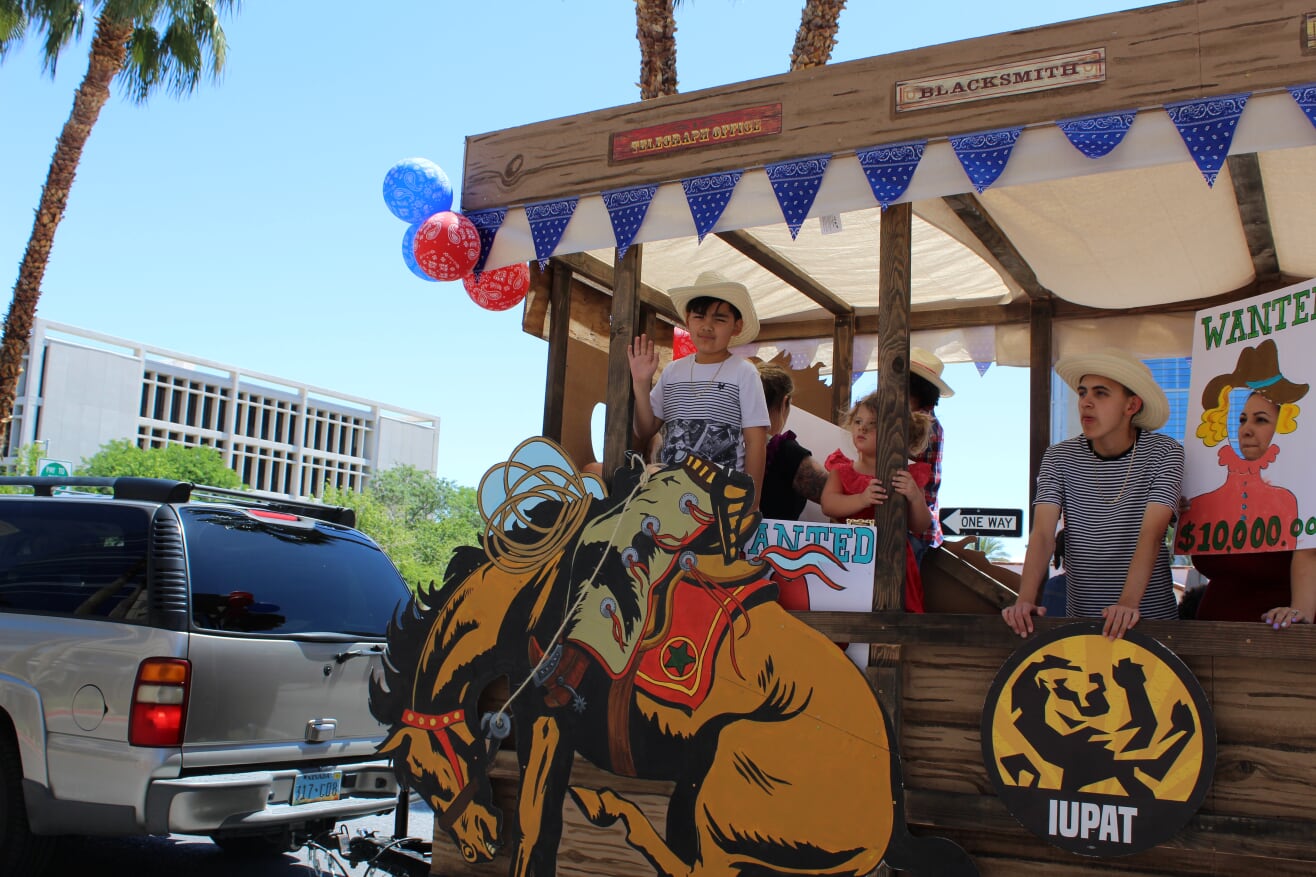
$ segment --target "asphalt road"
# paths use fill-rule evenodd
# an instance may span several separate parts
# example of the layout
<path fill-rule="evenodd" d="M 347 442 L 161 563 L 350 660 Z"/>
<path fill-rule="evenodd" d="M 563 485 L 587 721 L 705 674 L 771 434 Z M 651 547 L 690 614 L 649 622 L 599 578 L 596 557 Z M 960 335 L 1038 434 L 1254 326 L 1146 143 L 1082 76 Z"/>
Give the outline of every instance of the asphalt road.
<path fill-rule="evenodd" d="M 326 877 L 386 877 L 386 873 L 376 869 L 372 872 L 367 862 L 351 867 L 346 856 L 317 853 L 307 848 L 280 856 L 256 859 L 236 859 L 227 855 L 206 838 L 176 835 L 166 837 L 120 838 L 70 838 L 62 840 L 46 873 L 47 877 L 172 877 Z M 340 824 L 339 828 L 354 836 L 364 832 L 372 832 L 381 837 L 392 837 L 395 817 L 391 813 L 383 816 L 365 817 Z M 414 799 L 410 807 L 407 835 L 428 841 L 432 837 L 433 813 Z"/>

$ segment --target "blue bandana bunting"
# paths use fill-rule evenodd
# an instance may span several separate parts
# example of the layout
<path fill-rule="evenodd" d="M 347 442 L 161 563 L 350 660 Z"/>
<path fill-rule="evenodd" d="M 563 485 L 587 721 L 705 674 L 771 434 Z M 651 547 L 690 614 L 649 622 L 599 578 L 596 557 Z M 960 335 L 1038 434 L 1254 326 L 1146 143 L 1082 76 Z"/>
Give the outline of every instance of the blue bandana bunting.
<path fill-rule="evenodd" d="M 530 226 L 537 259 L 540 269 L 544 269 L 562 237 L 576 207 L 578 199 L 573 197 L 524 205 L 525 212 Z"/>
<path fill-rule="evenodd" d="M 719 220 L 743 174 L 742 170 L 715 173 L 683 180 L 682 185 L 695 225 L 699 242 L 711 231 Z"/>
<path fill-rule="evenodd" d="M 813 203 L 830 159 L 829 154 L 770 164 L 764 167 L 793 239 L 795 239 Z"/>
<path fill-rule="evenodd" d="M 643 222 L 650 204 L 657 191 L 657 184 L 639 186 L 602 192 L 602 198 L 610 218 L 618 251 L 617 258 L 619 262 L 636 236 Z"/>
<path fill-rule="evenodd" d="M 924 153 L 927 140 L 918 140 L 880 146 L 858 151 L 857 156 L 868 180 L 874 196 L 884 210 L 901 197 L 907 189 Z"/>
<path fill-rule="evenodd" d="M 1245 93 L 1212 98 L 1168 104 L 1164 107 L 1178 130 L 1193 159 L 1209 186 L 1213 185 L 1227 157 L 1235 130 L 1250 94 Z"/>
<path fill-rule="evenodd" d="M 474 269 L 474 273 L 477 282 L 487 260 L 497 233 L 504 221 L 507 212 L 506 208 L 497 208 L 463 214 L 475 225 L 479 236 L 480 246 L 480 254 Z"/>
<path fill-rule="evenodd" d="M 1316 127 L 1316 82 L 1302 85 L 1292 86 L 1288 88 L 1290 94 L 1312 124 Z"/>
<path fill-rule="evenodd" d="M 1021 133 L 1022 126 L 976 133 L 950 138 L 951 145 L 974 188 L 980 194 L 993 184 L 1000 176 Z"/>
<path fill-rule="evenodd" d="M 1111 152 L 1121 142 L 1131 126 L 1136 115 L 1136 111 L 1122 111 L 1061 120 L 1056 123 L 1072 145 L 1088 158 L 1094 159 L 1103 157 Z"/>

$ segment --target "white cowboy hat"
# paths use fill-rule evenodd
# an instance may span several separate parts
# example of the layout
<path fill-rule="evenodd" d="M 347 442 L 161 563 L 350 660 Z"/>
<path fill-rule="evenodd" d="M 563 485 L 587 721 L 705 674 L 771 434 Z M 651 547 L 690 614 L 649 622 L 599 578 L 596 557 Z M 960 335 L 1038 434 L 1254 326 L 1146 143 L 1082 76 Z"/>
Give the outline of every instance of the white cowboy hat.
<path fill-rule="evenodd" d="M 910 370 L 912 374 L 916 374 L 933 384 L 938 390 L 941 397 L 949 397 L 954 395 L 954 391 L 943 381 L 941 377 L 944 367 L 942 360 L 932 353 L 922 348 L 915 347 L 910 349 Z"/>
<path fill-rule="evenodd" d="M 1147 430 L 1157 430 L 1168 421 L 1169 407 L 1167 397 L 1147 366 L 1129 353 L 1116 348 L 1107 348 L 1099 351 L 1062 357 L 1055 365 L 1055 372 L 1077 393 L 1079 383 L 1085 375 L 1096 375 L 1116 381 L 1142 399 L 1143 406 L 1132 420 L 1134 426 Z"/>
<path fill-rule="evenodd" d="M 756 338 L 759 331 L 759 322 L 747 288 L 744 284 L 732 281 L 715 271 L 703 271 L 693 285 L 673 288 L 667 292 L 677 313 L 684 319 L 688 303 L 695 298 L 706 296 L 727 302 L 739 311 L 742 321 L 742 330 L 730 338 L 729 346 L 733 347 L 748 343 Z"/>

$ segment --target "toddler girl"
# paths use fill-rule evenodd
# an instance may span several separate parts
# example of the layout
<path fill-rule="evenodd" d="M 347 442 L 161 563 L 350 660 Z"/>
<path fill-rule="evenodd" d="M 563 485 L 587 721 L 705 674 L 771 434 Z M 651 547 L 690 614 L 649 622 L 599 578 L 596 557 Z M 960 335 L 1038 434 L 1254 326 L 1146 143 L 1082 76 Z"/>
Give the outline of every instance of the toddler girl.
<path fill-rule="evenodd" d="M 823 512 L 837 522 L 858 521 L 869 523 L 875 518 L 875 508 L 887 498 L 886 487 L 876 478 L 877 396 L 872 394 L 858 402 L 850 411 L 847 418 L 858 458 L 852 461 L 838 449 L 827 458 L 825 465 L 830 473 L 822 493 L 821 504 Z M 930 526 L 931 514 L 924 497 L 923 488 L 931 477 L 931 466 L 926 463 L 911 463 L 908 468 L 896 471 L 891 478 L 891 487 L 906 499 L 908 529 L 910 533 L 922 533 Z M 911 547 L 906 538 L 905 610 L 923 613 L 923 591 L 920 572 Z M 909 457 L 917 456 L 927 446 L 932 419 L 923 412 L 911 412 Z"/>

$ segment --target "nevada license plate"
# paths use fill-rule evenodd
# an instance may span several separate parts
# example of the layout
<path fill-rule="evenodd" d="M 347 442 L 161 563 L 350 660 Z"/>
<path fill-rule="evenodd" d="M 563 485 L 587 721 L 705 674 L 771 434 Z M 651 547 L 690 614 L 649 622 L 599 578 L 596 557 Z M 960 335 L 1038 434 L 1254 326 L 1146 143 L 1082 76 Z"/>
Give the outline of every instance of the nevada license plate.
<path fill-rule="evenodd" d="M 327 800 L 335 800 L 341 797 L 342 771 L 328 771 L 330 772 L 303 773 L 296 776 L 291 799 L 292 806 Z"/>

